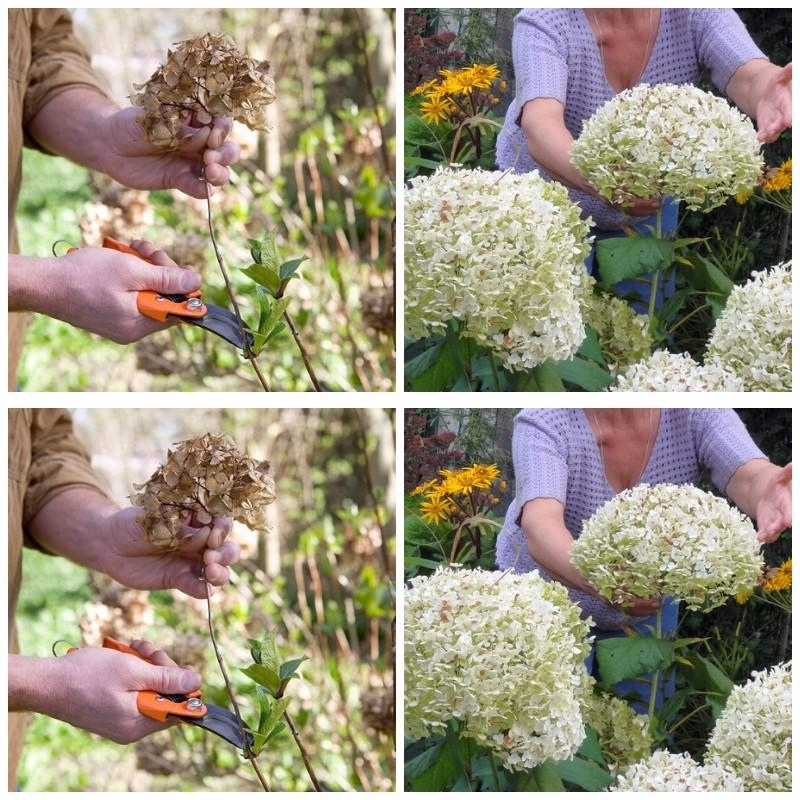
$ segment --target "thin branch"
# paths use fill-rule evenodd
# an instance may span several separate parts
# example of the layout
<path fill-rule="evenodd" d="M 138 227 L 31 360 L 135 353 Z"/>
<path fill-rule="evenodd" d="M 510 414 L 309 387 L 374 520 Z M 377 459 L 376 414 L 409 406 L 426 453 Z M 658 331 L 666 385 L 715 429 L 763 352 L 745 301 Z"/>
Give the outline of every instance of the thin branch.
<path fill-rule="evenodd" d="M 246 334 L 244 324 L 237 301 L 232 288 L 231 282 L 215 237 L 213 222 L 210 190 L 205 174 L 205 164 L 201 169 L 201 178 L 204 184 L 206 197 L 208 225 L 211 240 L 218 264 L 222 273 L 227 292 L 230 298 L 238 324 L 240 335 L 244 344 L 244 355 L 250 362 L 264 390 L 269 393 L 270 389 L 256 361 L 255 356 L 252 351 Z"/>
<path fill-rule="evenodd" d="M 216 657 L 237 721 L 241 738 L 244 743 L 244 755 L 250 762 L 264 790 L 269 793 L 270 789 L 256 762 L 256 758 L 250 747 L 241 713 L 233 691 L 221 653 L 216 640 L 212 618 L 211 596 L 209 586 L 205 576 L 205 567 L 203 567 L 202 574 L 206 596 L 209 633 Z"/>
<path fill-rule="evenodd" d="M 322 792 L 323 790 L 315 774 L 310 762 L 307 751 L 302 743 L 300 735 L 287 711 L 284 711 L 283 716 L 300 751 L 302 759 L 306 768 L 307 772 L 316 792 Z"/>
<path fill-rule="evenodd" d="M 324 391 L 311 365 L 307 351 L 302 343 L 300 335 L 291 318 L 286 310 L 283 315 L 296 344 L 299 350 L 309 378 L 316 392 L 320 392 Z"/>

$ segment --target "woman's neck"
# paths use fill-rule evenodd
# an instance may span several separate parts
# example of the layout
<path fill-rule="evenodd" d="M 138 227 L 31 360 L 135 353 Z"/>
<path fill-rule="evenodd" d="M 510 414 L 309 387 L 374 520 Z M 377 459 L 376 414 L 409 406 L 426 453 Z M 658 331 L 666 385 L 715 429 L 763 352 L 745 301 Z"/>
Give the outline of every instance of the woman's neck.
<path fill-rule="evenodd" d="M 589 9 L 585 10 L 586 16 L 591 16 L 605 26 L 616 28 L 624 28 L 633 27 L 642 20 L 647 20 L 652 13 L 651 9 Z"/>
<path fill-rule="evenodd" d="M 652 409 L 613 409 L 606 408 L 602 409 L 584 409 L 587 416 L 593 418 L 602 425 L 613 428 L 628 427 L 643 420 L 649 420 L 652 415 Z"/>

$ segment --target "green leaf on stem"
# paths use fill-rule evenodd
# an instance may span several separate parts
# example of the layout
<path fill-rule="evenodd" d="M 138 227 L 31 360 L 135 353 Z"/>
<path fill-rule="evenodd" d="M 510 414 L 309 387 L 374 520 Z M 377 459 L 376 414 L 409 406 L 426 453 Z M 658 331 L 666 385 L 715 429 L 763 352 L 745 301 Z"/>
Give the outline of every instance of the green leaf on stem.
<path fill-rule="evenodd" d="M 261 655 L 262 645 L 261 641 L 256 639 L 248 638 L 248 642 L 250 649 L 251 656 L 255 664 L 261 664 Z"/>
<path fill-rule="evenodd" d="M 577 351 L 577 355 L 582 356 L 601 365 L 605 365 L 605 360 L 599 342 L 598 336 L 595 330 L 588 326 L 585 326 L 585 337 L 583 342 Z"/>
<path fill-rule="evenodd" d="M 555 770 L 561 779 L 578 786 L 586 791 L 595 792 L 604 790 L 612 782 L 609 772 L 594 762 L 579 758 L 555 762 Z"/>
<path fill-rule="evenodd" d="M 709 660 L 695 652 L 689 652 L 684 654 L 691 663 L 692 667 L 683 671 L 687 681 L 692 688 L 704 692 L 711 692 L 720 695 L 723 701 L 730 693 L 734 684 L 725 673 Z"/>
<path fill-rule="evenodd" d="M 404 775 L 407 780 L 412 780 L 420 777 L 426 772 L 433 767 L 440 757 L 444 748 L 445 740 L 443 737 L 433 737 L 426 741 L 430 742 L 430 746 L 417 755 L 404 763 Z"/>
<path fill-rule="evenodd" d="M 286 282 L 293 277 L 303 262 L 309 259 L 306 255 L 301 257 L 287 261 L 280 265 L 279 271 L 279 276 L 282 282 Z"/>
<path fill-rule="evenodd" d="M 562 380 L 576 385 L 587 391 L 600 391 L 609 386 L 612 381 L 610 373 L 595 362 L 576 357 L 572 359 L 557 362 L 556 367 L 558 373 Z"/>
<path fill-rule="evenodd" d="M 673 663 L 674 647 L 670 640 L 635 636 L 633 637 L 615 637 L 596 641 L 596 654 L 602 687 L 608 688 L 619 682 L 669 667 Z"/>
<path fill-rule="evenodd" d="M 281 282 L 277 270 L 272 269 L 262 264 L 254 264 L 241 271 L 250 278 L 257 284 L 265 288 L 270 294 L 275 295 L 279 291 Z"/>
<path fill-rule="evenodd" d="M 287 661 L 280 665 L 279 674 L 282 681 L 285 681 L 293 677 L 296 677 L 296 672 L 299 667 L 304 661 L 308 660 L 308 656 L 303 656 L 301 657 Z"/>
<path fill-rule="evenodd" d="M 633 236 L 635 237 L 614 237 L 598 241 L 595 245 L 599 276 L 603 287 L 608 288 L 624 280 L 635 278 L 665 269 L 673 263 L 674 247 L 670 240 L 647 237 Z"/>
<path fill-rule="evenodd" d="M 583 756 L 604 766 L 606 762 L 600 746 L 598 736 L 593 727 L 585 726 L 585 738 L 577 752 L 577 755 Z"/>
<path fill-rule="evenodd" d="M 279 273 L 279 263 L 275 233 L 274 231 L 267 231 L 261 241 L 261 256 L 260 263 L 278 276 Z"/>
<path fill-rule="evenodd" d="M 566 790 L 555 764 L 552 760 L 548 760 L 532 769 L 540 791 L 545 792 L 562 792 Z"/>
<path fill-rule="evenodd" d="M 257 265 L 261 263 L 261 242 L 256 239 L 248 238 L 248 245 L 249 243 L 251 257 L 254 263 Z"/>
<path fill-rule="evenodd" d="M 241 670 L 244 674 L 260 686 L 265 687 L 273 696 L 279 691 L 281 682 L 278 672 L 270 668 L 264 664 L 255 664 Z"/>

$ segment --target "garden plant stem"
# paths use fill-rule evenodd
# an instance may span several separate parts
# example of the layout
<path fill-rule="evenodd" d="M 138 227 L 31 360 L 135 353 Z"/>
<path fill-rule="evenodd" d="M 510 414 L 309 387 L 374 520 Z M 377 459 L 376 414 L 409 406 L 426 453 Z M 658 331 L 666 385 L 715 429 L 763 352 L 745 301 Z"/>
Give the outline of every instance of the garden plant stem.
<path fill-rule="evenodd" d="M 489 750 L 489 760 L 492 773 L 493 780 L 495 791 L 501 792 L 501 790 L 497 768 L 496 761 L 493 751 Z"/>
<path fill-rule="evenodd" d="M 659 270 L 654 270 L 651 281 L 651 293 L 649 301 L 649 307 L 648 311 L 651 326 L 653 324 L 658 286 Z M 659 206 L 656 215 L 656 239 L 662 239 L 662 206 Z"/>
<path fill-rule="evenodd" d="M 323 389 L 312 367 L 306 350 L 302 342 L 298 331 L 289 315 L 288 311 L 284 311 L 283 315 L 296 344 L 299 350 L 306 370 L 315 392 L 322 392 Z"/>
<path fill-rule="evenodd" d="M 300 735 L 287 711 L 284 712 L 283 716 L 298 747 L 307 772 L 316 792 L 322 792 L 323 790 L 318 780 L 312 767 L 306 750 L 302 743 Z"/>
<path fill-rule="evenodd" d="M 654 670 L 651 681 L 651 689 L 648 713 L 650 720 L 651 726 L 655 717 L 655 710 L 658 686 L 660 675 L 660 670 Z M 662 606 L 659 606 L 656 616 L 656 639 L 662 639 Z"/>
<path fill-rule="evenodd" d="M 205 586 L 209 633 L 216 657 L 237 721 L 242 738 L 245 743 L 244 755 L 250 762 L 264 790 L 269 793 L 270 789 L 259 767 L 247 741 L 245 733 L 245 728 L 237 701 L 234 694 L 215 635 L 212 618 L 211 597 L 209 585 L 205 577 L 205 566 L 202 570 L 202 579 Z"/>
<path fill-rule="evenodd" d="M 215 236 L 213 222 L 210 190 L 205 175 L 205 165 L 201 170 L 201 178 L 204 184 L 206 197 L 208 225 L 211 240 L 217 261 L 221 270 L 228 294 L 232 304 L 239 328 L 240 334 L 244 343 L 244 355 L 250 362 L 264 390 L 269 393 L 270 389 L 261 371 L 251 350 L 245 334 L 244 325 L 238 304 Z"/>

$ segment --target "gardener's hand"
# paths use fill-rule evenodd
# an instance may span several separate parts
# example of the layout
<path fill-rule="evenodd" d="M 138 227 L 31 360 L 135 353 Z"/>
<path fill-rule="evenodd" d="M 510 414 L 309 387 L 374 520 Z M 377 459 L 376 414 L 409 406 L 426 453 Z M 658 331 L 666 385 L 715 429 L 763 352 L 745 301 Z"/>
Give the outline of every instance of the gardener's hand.
<path fill-rule="evenodd" d="M 106 248 L 81 248 L 58 258 L 9 257 L 9 311 L 35 311 L 61 320 L 119 343 L 130 343 L 171 325 L 173 322 L 161 323 L 144 316 L 137 310 L 137 291 L 145 289 L 166 293 L 186 293 L 200 288 L 200 276 L 192 269 L 180 269 L 162 252 L 145 242 L 136 242 L 136 247 L 147 257 L 151 257 L 156 266 L 135 257 Z"/>
<path fill-rule="evenodd" d="M 758 541 L 766 543 L 774 542 L 784 530 L 792 526 L 792 463 L 771 475 L 757 503 L 756 510 L 756 519 L 758 531 Z"/>
<path fill-rule="evenodd" d="M 18 657 L 10 662 L 10 692 L 12 709 L 37 711 L 122 744 L 134 742 L 157 731 L 171 726 L 174 722 L 160 723 L 142 715 L 137 708 L 137 691 L 151 690 L 161 693 L 183 694 L 201 688 L 200 676 L 192 668 L 181 668 L 164 653 L 148 642 L 135 642 L 131 645 L 144 656 L 153 660 L 152 664 L 130 655 L 105 648 L 81 648 L 56 659 L 34 659 Z"/>
<path fill-rule="evenodd" d="M 240 153 L 237 143 L 226 141 L 232 126 L 231 118 L 217 118 L 209 125 L 199 125 L 193 118 L 187 118 L 181 132 L 184 137 L 178 151 L 166 151 L 150 143 L 137 119 L 142 110 L 131 106 L 105 118 L 100 140 L 103 144 L 101 155 L 102 170 L 119 182 L 132 188 L 151 189 L 175 188 L 192 197 L 206 198 L 206 189 L 201 177 L 201 167 L 205 164 L 205 175 L 210 187 L 226 185 L 230 176 L 228 166 L 239 161 Z"/>
<path fill-rule="evenodd" d="M 651 216 L 657 212 L 663 203 L 663 198 L 636 198 L 622 203 L 612 205 L 615 209 L 629 216 L 640 218 L 645 218 Z"/>
<path fill-rule="evenodd" d="M 634 598 L 614 606 L 630 616 L 645 618 L 655 614 L 663 604 L 663 598 Z"/>
<path fill-rule="evenodd" d="M 783 132 L 792 125 L 792 63 L 771 75 L 756 105 L 756 120 L 758 132 L 758 140 L 765 143 L 775 142 Z"/>
<path fill-rule="evenodd" d="M 186 512 L 185 521 L 180 532 L 181 544 L 177 551 L 160 550 L 149 542 L 137 519 L 143 512 L 142 508 L 130 507 L 110 513 L 102 524 L 105 530 L 107 546 L 102 570 L 124 585 L 139 589 L 154 589 L 175 588 L 192 597 L 205 599 L 206 591 L 201 572 L 205 566 L 205 579 L 213 593 L 213 586 L 224 586 L 231 576 L 228 566 L 239 561 L 240 551 L 236 542 L 226 541 L 233 523 L 229 517 L 215 517 L 209 525 L 201 525 Z"/>

